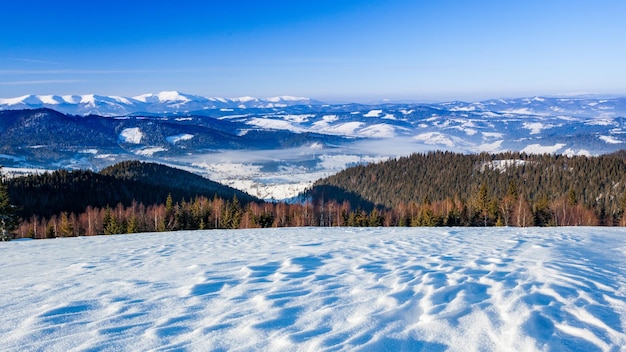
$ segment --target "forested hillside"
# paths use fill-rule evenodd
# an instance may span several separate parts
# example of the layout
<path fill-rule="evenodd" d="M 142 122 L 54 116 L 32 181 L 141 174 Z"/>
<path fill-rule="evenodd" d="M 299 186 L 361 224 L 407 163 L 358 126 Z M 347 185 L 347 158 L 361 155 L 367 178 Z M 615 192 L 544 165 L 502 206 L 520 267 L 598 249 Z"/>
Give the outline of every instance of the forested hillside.
<path fill-rule="evenodd" d="M 245 193 L 209 180 L 198 175 L 159 164 L 134 161 L 125 161 L 107 168 L 98 173 L 80 170 L 74 171 L 60 170 L 53 172 L 7 180 L 8 192 L 12 201 L 17 207 L 19 215 L 23 218 L 28 218 L 34 215 L 48 217 L 62 212 L 77 213 L 83 212 L 87 206 L 98 207 L 115 206 L 119 203 L 128 207 L 133 201 L 147 205 L 156 204 L 163 204 L 169 195 L 176 201 L 189 200 L 199 196 L 211 198 L 216 197 L 231 199 L 235 196 L 244 204 L 257 199 Z"/>
<path fill-rule="evenodd" d="M 204 229 L 305 226 L 563 226 L 626 225 L 626 152 L 595 157 L 552 155 L 532 155 L 517 153 L 466 155 L 447 152 L 430 152 L 364 166 L 353 167 L 318 182 L 308 191 L 304 202 L 295 204 L 261 202 L 246 194 L 215 183 L 193 174 L 162 165 L 137 162 L 124 162 L 96 173 L 89 171 L 62 171 L 8 180 L 7 184 L 12 203 L 16 205 L 22 220 L 14 233 L 14 237 L 47 238 L 65 236 Z"/>
<path fill-rule="evenodd" d="M 507 196 L 526 201 L 533 212 L 535 225 L 544 225 L 553 220 L 554 214 L 541 214 L 542 208 L 547 210 L 557 202 L 565 199 L 568 205 L 577 205 L 593 210 L 602 224 L 612 224 L 620 218 L 625 206 L 624 201 L 626 186 L 626 153 L 620 152 L 596 157 L 553 155 L 531 155 L 522 153 L 480 154 L 469 155 L 438 151 L 399 158 L 380 163 L 353 167 L 316 182 L 307 195 L 317 202 L 335 200 L 342 202 L 347 199 L 354 208 L 358 207 L 368 210 L 375 206 L 386 208 L 398 208 L 412 203 L 421 204 L 435 202 L 452 201 L 476 208 L 478 203 L 488 201 L 493 209 L 500 207 Z M 504 215 L 492 210 L 493 222 Z"/>

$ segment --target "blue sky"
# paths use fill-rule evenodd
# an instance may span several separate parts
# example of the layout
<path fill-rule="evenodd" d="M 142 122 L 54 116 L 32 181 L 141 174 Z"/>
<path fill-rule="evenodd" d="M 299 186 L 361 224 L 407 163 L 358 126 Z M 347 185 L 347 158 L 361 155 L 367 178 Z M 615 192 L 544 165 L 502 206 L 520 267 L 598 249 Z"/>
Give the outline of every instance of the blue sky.
<path fill-rule="evenodd" d="M 587 93 L 626 95 L 626 0 L 466 1 L 462 0 L 310 1 L 130 1 L 108 0 L 76 1 L 5 1 L 0 17 L 0 97 L 6 98 L 29 94 L 95 94 L 132 96 L 150 92 L 173 90 L 206 96 L 236 97 L 243 96 L 267 97 L 281 95 L 305 96 L 328 101 L 374 101 L 382 99 L 439 100 L 475 100 L 484 98 Z"/>

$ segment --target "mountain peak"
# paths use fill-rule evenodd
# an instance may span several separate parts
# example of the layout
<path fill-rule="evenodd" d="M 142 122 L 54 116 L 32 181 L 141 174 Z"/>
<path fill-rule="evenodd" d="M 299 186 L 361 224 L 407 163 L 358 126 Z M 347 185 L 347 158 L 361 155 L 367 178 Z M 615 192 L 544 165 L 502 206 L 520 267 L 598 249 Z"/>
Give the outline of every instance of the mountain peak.
<path fill-rule="evenodd" d="M 114 96 L 105 96 L 93 94 L 79 95 L 26 95 L 14 98 L 0 99 L 0 110 L 49 108 L 65 113 L 82 115 L 91 114 L 97 114 L 105 116 L 116 116 L 141 112 L 172 113 L 224 108 L 269 108 L 305 104 L 322 104 L 308 98 L 289 96 L 282 96 L 260 99 L 248 96 L 228 99 L 222 98 L 211 98 L 183 93 L 175 90 L 171 91 L 162 91 L 158 93 L 148 93 L 132 97 Z"/>

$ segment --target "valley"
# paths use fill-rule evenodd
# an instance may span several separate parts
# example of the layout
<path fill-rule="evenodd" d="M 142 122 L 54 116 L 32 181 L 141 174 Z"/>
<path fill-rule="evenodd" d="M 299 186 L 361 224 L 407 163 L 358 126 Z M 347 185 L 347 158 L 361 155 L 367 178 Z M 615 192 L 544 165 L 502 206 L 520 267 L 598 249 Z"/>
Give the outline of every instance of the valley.
<path fill-rule="evenodd" d="M 157 162 L 193 172 L 267 200 L 281 200 L 293 198 L 318 179 L 329 176 L 351 166 L 382 161 L 419 152 L 442 150 L 466 153 L 517 151 L 529 153 L 553 153 L 569 155 L 599 155 L 623 149 L 625 141 L 626 98 L 589 97 L 496 99 L 479 102 L 352 104 L 327 104 L 308 98 L 281 97 L 264 99 L 246 98 L 229 99 L 200 97 L 176 92 L 163 92 L 131 98 L 90 96 L 29 96 L 0 100 L 0 164 L 9 176 L 62 168 L 99 170 L 123 160 L 137 160 Z"/>

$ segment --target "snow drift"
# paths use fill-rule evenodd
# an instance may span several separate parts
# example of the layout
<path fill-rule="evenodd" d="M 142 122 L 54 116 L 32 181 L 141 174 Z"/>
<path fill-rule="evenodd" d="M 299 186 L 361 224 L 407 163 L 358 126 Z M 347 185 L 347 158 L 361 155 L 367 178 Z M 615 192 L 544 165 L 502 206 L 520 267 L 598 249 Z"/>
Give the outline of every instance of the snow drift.
<path fill-rule="evenodd" d="M 0 243 L 0 289 L 4 297 L 0 304 L 0 349 L 5 351 L 30 350 L 198 350 L 257 350 L 470 351 L 617 351 L 626 345 L 626 230 L 610 228 L 488 229 L 342 228 L 288 229 L 182 232 Z"/>

